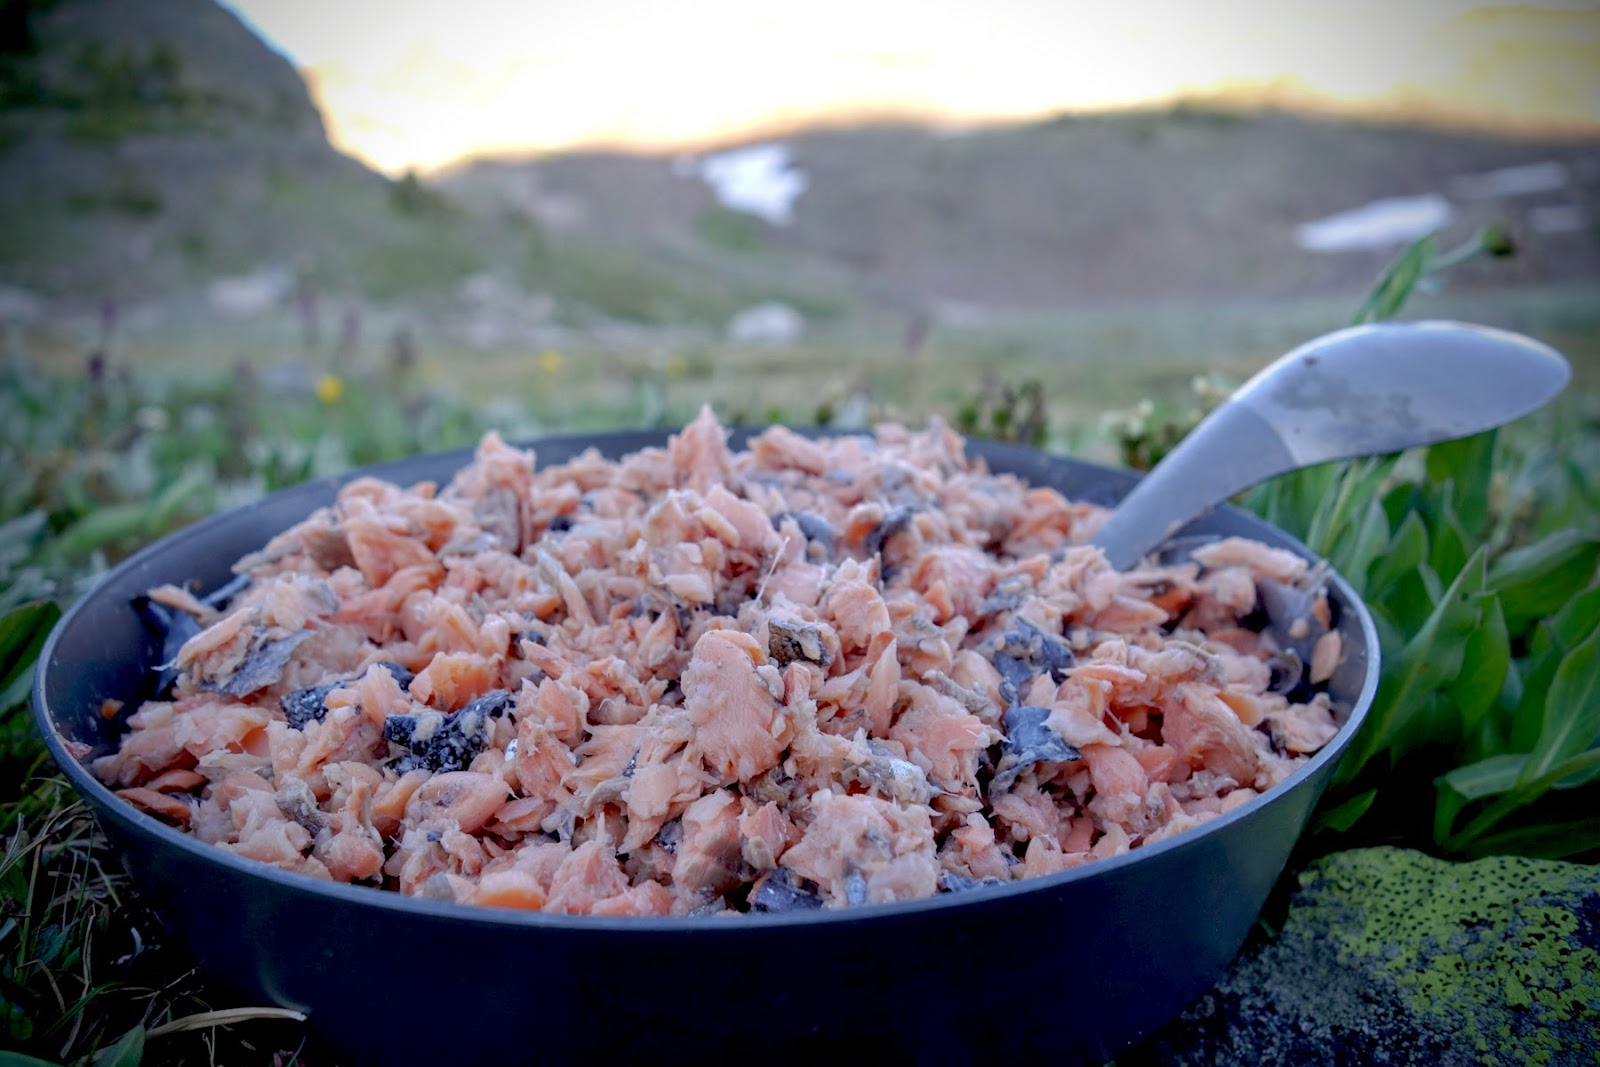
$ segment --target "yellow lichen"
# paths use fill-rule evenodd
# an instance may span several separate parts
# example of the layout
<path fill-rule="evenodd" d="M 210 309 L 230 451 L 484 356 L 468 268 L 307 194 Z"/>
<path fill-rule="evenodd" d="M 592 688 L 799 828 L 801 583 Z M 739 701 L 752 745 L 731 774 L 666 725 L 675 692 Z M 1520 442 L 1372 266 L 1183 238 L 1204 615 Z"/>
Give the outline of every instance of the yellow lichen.
<path fill-rule="evenodd" d="M 1575 1051 L 1561 1036 L 1575 1025 L 1593 1034 L 1600 1009 L 1600 930 L 1593 929 L 1600 911 L 1600 868 L 1512 857 L 1497 857 L 1464 864 L 1447 863 L 1419 853 L 1395 849 L 1371 849 L 1331 856 L 1306 872 L 1301 883 L 1312 908 L 1324 911 L 1329 933 L 1346 963 L 1377 968 L 1393 977 L 1412 1011 L 1425 1016 L 1453 1015 L 1460 1020 L 1462 1047 L 1478 1049 L 1483 1063 L 1556 1063 Z"/>

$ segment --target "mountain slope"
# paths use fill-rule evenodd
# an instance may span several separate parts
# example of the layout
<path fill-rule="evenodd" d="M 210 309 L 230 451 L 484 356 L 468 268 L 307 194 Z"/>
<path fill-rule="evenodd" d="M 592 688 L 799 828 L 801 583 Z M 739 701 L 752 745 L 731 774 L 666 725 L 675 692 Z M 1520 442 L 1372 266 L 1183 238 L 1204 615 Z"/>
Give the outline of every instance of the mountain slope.
<path fill-rule="evenodd" d="M 443 187 L 468 200 L 498 199 L 557 228 L 627 246 L 716 248 L 752 264 L 774 257 L 833 265 L 853 278 L 856 289 L 895 304 L 969 302 L 1001 307 L 1042 307 L 1159 298 L 1281 297 L 1359 289 L 1394 251 L 1329 256 L 1304 252 L 1294 242 L 1297 225 L 1380 198 L 1437 193 L 1456 200 L 1454 223 L 1440 236 L 1454 240 L 1490 218 L 1522 220 L 1533 207 L 1561 205 L 1592 214 L 1600 202 L 1600 144 L 1520 140 L 1415 128 L 1332 122 L 1276 113 L 1246 114 L 1191 108 L 1071 119 L 952 135 L 904 125 L 802 132 L 785 140 L 809 186 L 794 204 L 792 225 L 778 228 L 751 219 L 734 226 L 680 159 L 595 153 L 473 163 L 444 178 Z M 1526 253 L 1512 272 L 1521 281 L 1600 277 L 1600 251 L 1593 228 L 1544 236 L 1524 227 Z M 1452 194 L 1459 175 L 1539 161 L 1553 161 L 1568 177 L 1568 187 L 1537 198 L 1467 200 Z"/>
<path fill-rule="evenodd" d="M 0 90 L 0 280 L 69 298 L 144 299 L 190 289 L 216 276 L 271 266 L 313 285 L 384 297 L 450 283 L 494 258 L 526 256 L 538 236 L 527 224 L 508 228 L 456 217 L 440 199 L 413 181 L 392 182 L 330 148 L 320 118 L 298 73 L 227 10 L 205 0 L 7 0 Z"/>
<path fill-rule="evenodd" d="M 433 182 L 391 181 L 333 150 L 300 74 L 213 0 L 0 0 L 0 282 L 70 303 L 164 300 L 200 291 L 220 277 L 264 270 L 313 292 L 342 299 L 449 309 L 465 279 L 487 273 L 516 300 L 548 293 L 558 320 L 577 326 L 613 319 L 719 327 L 736 310 L 766 299 L 792 304 L 815 322 L 887 307 L 894 315 L 1086 306 L 1141 300 L 1269 298 L 1353 291 L 1365 285 L 1394 250 L 1320 256 L 1295 247 L 1295 225 L 1378 198 L 1441 192 L 1455 201 L 1449 240 L 1500 214 L 1522 223 L 1523 256 L 1494 272 L 1494 282 L 1600 279 L 1600 144 L 1521 140 L 1188 107 L 951 133 L 901 125 L 801 132 L 786 140 L 808 183 L 785 227 L 727 208 L 683 157 L 591 152 L 467 164 Z M 1474 200 L 1456 195 L 1458 175 L 1544 160 L 1555 164 L 1565 184 L 1540 196 Z M 1541 233 L 1532 220 L 1545 208 L 1578 220 L 1575 232 Z"/>

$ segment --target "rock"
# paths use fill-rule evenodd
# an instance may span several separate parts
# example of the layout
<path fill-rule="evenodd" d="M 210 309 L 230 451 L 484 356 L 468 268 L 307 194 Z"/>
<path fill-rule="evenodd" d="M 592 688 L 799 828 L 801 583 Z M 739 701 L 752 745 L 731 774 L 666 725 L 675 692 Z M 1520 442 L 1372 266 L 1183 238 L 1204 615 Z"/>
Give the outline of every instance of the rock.
<path fill-rule="evenodd" d="M 775 302 L 767 302 L 743 309 L 730 319 L 725 329 L 725 336 L 730 343 L 777 347 L 792 344 L 800 339 L 804 331 L 804 320 L 800 313 L 788 305 Z"/>
<path fill-rule="evenodd" d="M 480 351 L 527 346 L 532 335 L 555 315 L 555 301 L 548 293 L 528 293 L 516 284 L 491 271 L 479 271 L 462 279 L 456 286 L 456 298 L 469 309 L 461 325 L 461 333 L 469 344 Z"/>
<path fill-rule="evenodd" d="M 1519 858 L 1491 858 L 1458 865 L 1402 849 L 1376 848 L 1335 854 L 1311 865 L 1302 875 L 1281 934 L 1247 948 L 1218 985 L 1148 1043 L 1117 1061 L 1120 1067 L 1143 1065 L 1430 1065 L 1504 1064 L 1553 1066 L 1600 1063 L 1600 868 Z"/>
<path fill-rule="evenodd" d="M 457 298 L 464 303 L 479 307 L 490 307 L 501 306 L 515 302 L 520 294 L 518 287 L 490 271 L 478 271 L 465 277 L 458 283 L 456 291 Z"/>
<path fill-rule="evenodd" d="M 45 302 L 41 297 L 25 289 L 8 285 L 0 285 L 0 323 L 14 323 L 27 324 L 36 321 L 42 317 L 45 307 Z"/>
<path fill-rule="evenodd" d="M 216 313 L 231 318 L 248 318 L 257 317 L 282 306 L 286 303 L 293 288 L 294 278 L 290 271 L 281 267 L 264 267 L 247 274 L 219 277 L 211 281 L 206 288 L 207 305 Z"/>

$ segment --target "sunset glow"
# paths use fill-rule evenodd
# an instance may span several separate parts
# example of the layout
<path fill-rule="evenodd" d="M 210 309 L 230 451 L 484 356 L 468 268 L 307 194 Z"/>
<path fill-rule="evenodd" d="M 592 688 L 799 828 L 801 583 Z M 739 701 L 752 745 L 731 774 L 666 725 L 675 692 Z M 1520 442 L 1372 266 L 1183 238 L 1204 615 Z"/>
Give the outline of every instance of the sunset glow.
<path fill-rule="evenodd" d="M 701 145 L 807 122 L 891 116 L 958 124 L 1165 102 L 1187 97 L 1411 114 L 1541 130 L 1600 129 L 1600 5 L 1584 0 L 1494 6 L 1439 0 L 1312 2 L 1132 0 L 1112 4 L 1071 0 L 818 0 L 778 5 L 736 0 L 597 0 L 582 4 L 544 0 L 462 0 L 450 5 L 399 0 L 380 7 L 360 0 L 233 0 L 232 6 L 303 68 L 337 146 L 388 172 L 439 168 L 465 157 L 591 145 L 656 148 Z"/>

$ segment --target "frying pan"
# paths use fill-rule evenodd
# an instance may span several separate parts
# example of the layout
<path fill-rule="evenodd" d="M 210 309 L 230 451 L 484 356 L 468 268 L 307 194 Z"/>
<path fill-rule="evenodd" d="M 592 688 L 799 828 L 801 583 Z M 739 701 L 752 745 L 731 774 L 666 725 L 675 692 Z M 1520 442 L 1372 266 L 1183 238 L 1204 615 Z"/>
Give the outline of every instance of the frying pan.
<path fill-rule="evenodd" d="M 1346 656 L 1329 683 L 1343 725 L 1335 737 L 1281 785 L 1224 815 L 1172 838 L 1054 875 L 922 900 L 841 910 L 656 919 L 550 915 L 454 904 L 322 881 L 233 856 L 144 815 L 116 797 L 67 752 L 68 740 L 109 752 L 126 726 L 99 713 L 106 696 L 124 700 L 124 716 L 150 695 L 161 648 L 130 605 L 135 596 L 168 581 L 210 591 L 231 578 L 230 564 L 332 500 L 343 481 L 366 474 L 403 484 L 446 480 L 473 457 L 465 449 L 365 468 L 338 479 L 308 483 L 198 523 L 128 557 L 64 615 L 43 648 L 33 694 L 36 719 L 53 756 L 96 815 L 146 901 L 209 977 L 245 997 L 305 1011 L 319 1036 L 356 1064 L 514 1064 L 638 1058 L 650 1062 L 749 1062 L 832 1053 L 884 1063 L 972 1063 L 1007 1055 L 1048 1055 L 1054 1063 L 1103 1063 L 1168 1021 L 1212 984 L 1238 950 L 1376 693 L 1379 651 L 1373 622 L 1355 592 L 1335 574 L 1328 589 Z M 968 454 L 1073 498 L 1110 505 L 1133 485 L 1134 475 L 1014 446 L 973 440 Z M 611 458 L 666 442 L 666 432 L 628 432 L 533 441 L 541 464 L 559 463 L 592 446 Z M 1224 507 L 1187 526 L 1183 533 L 1254 538 L 1316 560 L 1303 544 L 1241 511 Z"/>

